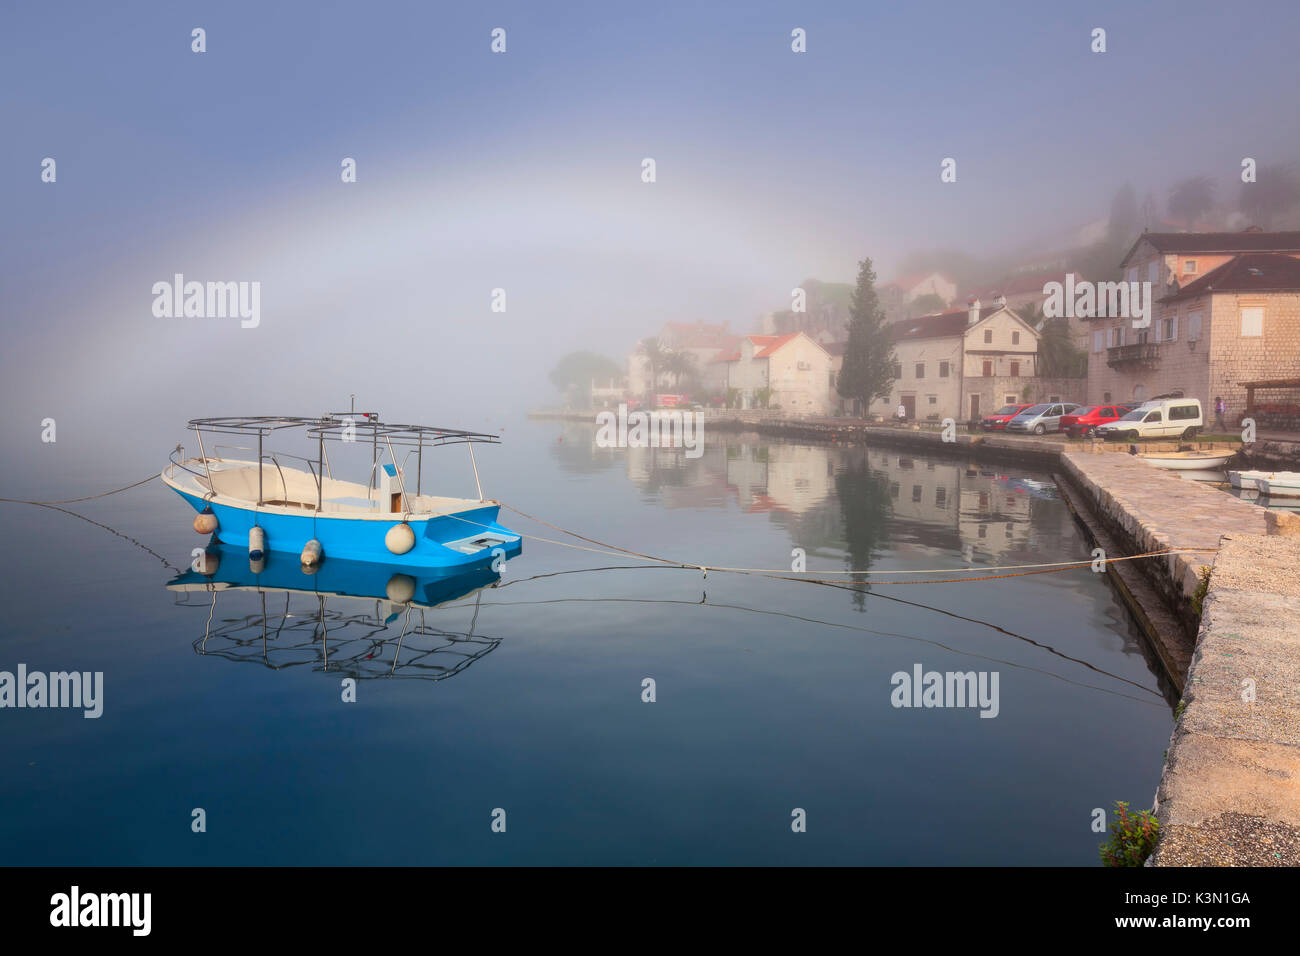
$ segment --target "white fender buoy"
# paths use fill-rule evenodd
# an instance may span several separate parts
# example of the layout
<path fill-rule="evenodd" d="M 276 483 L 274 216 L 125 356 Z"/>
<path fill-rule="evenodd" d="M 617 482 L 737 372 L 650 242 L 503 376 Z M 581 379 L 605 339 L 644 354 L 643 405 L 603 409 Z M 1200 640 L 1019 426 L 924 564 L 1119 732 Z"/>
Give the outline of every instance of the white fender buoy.
<path fill-rule="evenodd" d="M 413 529 L 405 522 L 401 522 L 390 528 L 385 537 L 385 545 L 391 553 L 398 555 L 407 554 L 415 545 L 416 541 Z"/>
<path fill-rule="evenodd" d="M 394 604 L 407 604 L 412 600 L 415 594 L 417 583 L 415 579 L 408 575 L 401 573 L 396 573 L 391 577 L 386 586 L 386 595 L 389 601 Z"/>
<path fill-rule="evenodd" d="M 196 532 L 207 535 L 214 533 L 217 529 L 218 523 L 217 519 L 210 507 L 205 507 L 203 511 L 197 514 L 193 523 L 193 527 Z"/>
<path fill-rule="evenodd" d="M 251 572 L 256 575 L 260 575 L 265 570 L 266 560 L 264 556 L 260 556 L 256 558 L 250 558 L 249 564 Z"/>
<path fill-rule="evenodd" d="M 217 572 L 220 564 L 220 559 L 218 553 L 211 551 L 205 551 L 197 556 L 193 564 L 194 570 L 203 575 L 211 577 Z"/>
<path fill-rule="evenodd" d="M 313 567 L 321 562 L 323 555 L 323 549 L 321 543 L 316 539 L 312 539 L 305 545 L 301 555 L 301 564 L 307 567 Z"/>
<path fill-rule="evenodd" d="M 265 531 L 259 526 L 253 526 L 249 532 L 249 555 L 251 560 L 257 560 L 263 557 L 265 550 Z"/>

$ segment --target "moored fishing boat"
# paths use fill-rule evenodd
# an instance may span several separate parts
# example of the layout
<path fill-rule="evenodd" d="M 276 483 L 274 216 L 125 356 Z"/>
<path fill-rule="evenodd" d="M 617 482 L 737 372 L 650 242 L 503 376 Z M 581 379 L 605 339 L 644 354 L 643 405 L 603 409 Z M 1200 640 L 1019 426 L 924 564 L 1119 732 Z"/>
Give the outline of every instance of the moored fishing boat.
<path fill-rule="evenodd" d="M 1257 490 L 1256 479 L 1268 475 L 1268 472 L 1253 470 L 1233 470 L 1228 472 L 1229 480 L 1232 488 L 1245 488 L 1251 490 Z"/>
<path fill-rule="evenodd" d="M 1188 451 L 1186 452 L 1149 453 L 1139 456 L 1154 466 L 1165 469 L 1176 470 L 1213 470 L 1222 468 L 1233 456 L 1234 452 L 1221 453 Z"/>
<path fill-rule="evenodd" d="M 1271 472 L 1257 475 L 1254 482 L 1260 493 L 1272 497 L 1282 497 L 1293 498 L 1300 497 L 1300 472 Z"/>
<path fill-rule="evenodd" d="M 422 568 L 468 569 L 491 566 L 521 553 L 521 537 L 498 523 L 499 502 L 484 498 L 473 453 L 474 443 L 498 443 L 496 435 L 429 426 L 381 423 L 376 413 L 357 412 L 308 417 L 238 417 L 193 419 L 187 424 L 199 441 L 199 457 L 185 458 L 183 446 L 177 446 L 160 477 L 199 513 L 194 522 L 196 532 L 215 535 L 221 543 L 244 547 L 255 561 L 267 550 L 299 554 L 303 566 L 314 567 L 330 557 Z M 421 492 L 424 451 L 451 444 L 467 444 L 478 490 L 478 499 L 426 495 Z M 370 448 L 369 478 L 365 483 L 334 478 L 326 443 Z M 264 440 L 296 433 L 314 446 L 314 458 L 266 449 Z M 239 454 L 226 458 L 222 452 L 232 447 L 214 444 L 212 455 L 204 448 L 204 435 L 236 435 L 251 440 L 249 445 L 232 446 Z M 416 488 L 406 487 L 406 467 L 415 455 Z"/>

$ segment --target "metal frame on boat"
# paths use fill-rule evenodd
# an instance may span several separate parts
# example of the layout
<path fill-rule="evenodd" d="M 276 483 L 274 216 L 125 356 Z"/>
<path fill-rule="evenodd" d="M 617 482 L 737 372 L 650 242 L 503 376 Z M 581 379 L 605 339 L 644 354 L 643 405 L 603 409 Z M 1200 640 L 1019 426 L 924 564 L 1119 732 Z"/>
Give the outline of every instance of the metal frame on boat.
<path fill-rule="evenodd" d="M 309 568 L 328 556 L 436 568 L 473 568 L 521 553 L 521 537 L 498 523 L 499 502 L 484 497 L 472 445 L 500 443 L 496 435 L 435 426 L 383 423 L 375 412 L 348 412 L 311 417 L 279 416 L 196 418 L 186 426 L 195 432 L 200 456 L 185 459 L 183 446 L 177 445 L 160 477 L 199 513 L 193 527 L 202 534 L 214 533 L 222 543 L 245 546 L 254 560 L 265 550 L 297 552 Z M 422 486 L 424 450 L 454 444 L 467 445 L 479 495 L 477 499 L 423 495 Z M 369 441 L 372 463 L 365 484 L 334 478 L 326 442 L 357 444 Z M 267 437 L 295 431 L 316 444 L 315 458 L 266 450 Z M 213 455 L 204 447 L 204 435 L 237 435 L 256 440 L 256 445 L 224 446 L 213 443 Z M 405 485 L 406 465 L 414 455 L 417 471 L 414 495 Z M 231 447 L 250 456 L 226 458 L 221 452 Z M 398 449 L 407 451 L 399 462 Z"/>

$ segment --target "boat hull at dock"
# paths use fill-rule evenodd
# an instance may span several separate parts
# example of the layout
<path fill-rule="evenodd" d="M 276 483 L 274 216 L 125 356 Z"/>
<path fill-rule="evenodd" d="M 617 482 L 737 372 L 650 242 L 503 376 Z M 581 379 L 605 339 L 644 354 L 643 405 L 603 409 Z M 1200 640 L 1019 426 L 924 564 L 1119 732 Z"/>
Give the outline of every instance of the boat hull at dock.
<path fill-rule="evenodd" d="M 331 558 L 401 565 L 418 568 L 457 568 L 466 570 L 490 566 L 497 557 L 512 558 L 522 553 L 521 537 L 498 523 L 499 506 L 493 502 L 455 513 L 420 518 L 395 514 L 391 518 L 339 516 L 323 513 L 286 514 L 284 508 L 245 508 L 171 487 L 199 513 L 210 507 L 217 520 L 216 538 L 223 544 L 248 548 L 251 528 L 261 527 L 268 551 L 301 553 L 309 541 L 319 541 L 326 561 Z M 390 529 L 404 522 L 414 531 L 415 547 L 399 556 L 387 549 L 386 536 Z"/>
<path fill-rule="evenodd" d="M 1234 453 L 1214 454 L 1193 453 L 1141 454 L 1143 460 L 1156 467 L 1169 470 L 1191 470 L 1202 471 L 1222 468 L 1232 458 Z"/>

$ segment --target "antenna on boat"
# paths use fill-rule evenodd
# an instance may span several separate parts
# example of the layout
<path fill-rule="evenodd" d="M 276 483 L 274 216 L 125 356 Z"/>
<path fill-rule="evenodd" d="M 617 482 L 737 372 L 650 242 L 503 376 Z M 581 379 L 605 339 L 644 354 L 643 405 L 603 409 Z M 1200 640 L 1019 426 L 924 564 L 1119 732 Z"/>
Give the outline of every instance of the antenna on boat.
<path fill-rule="evenodd" d="M 355 413 L 355 393 L 350 393 L 351 405 L 351 413 Z"/>
<path fill-rule="evenodd" d="M 484 500 L 480 481 L 473 449 L 473 440 L 467 440 L 466 443 L 470 453 L 471 460 L 478 489 L 478 499 L 481 503 Z"/>

